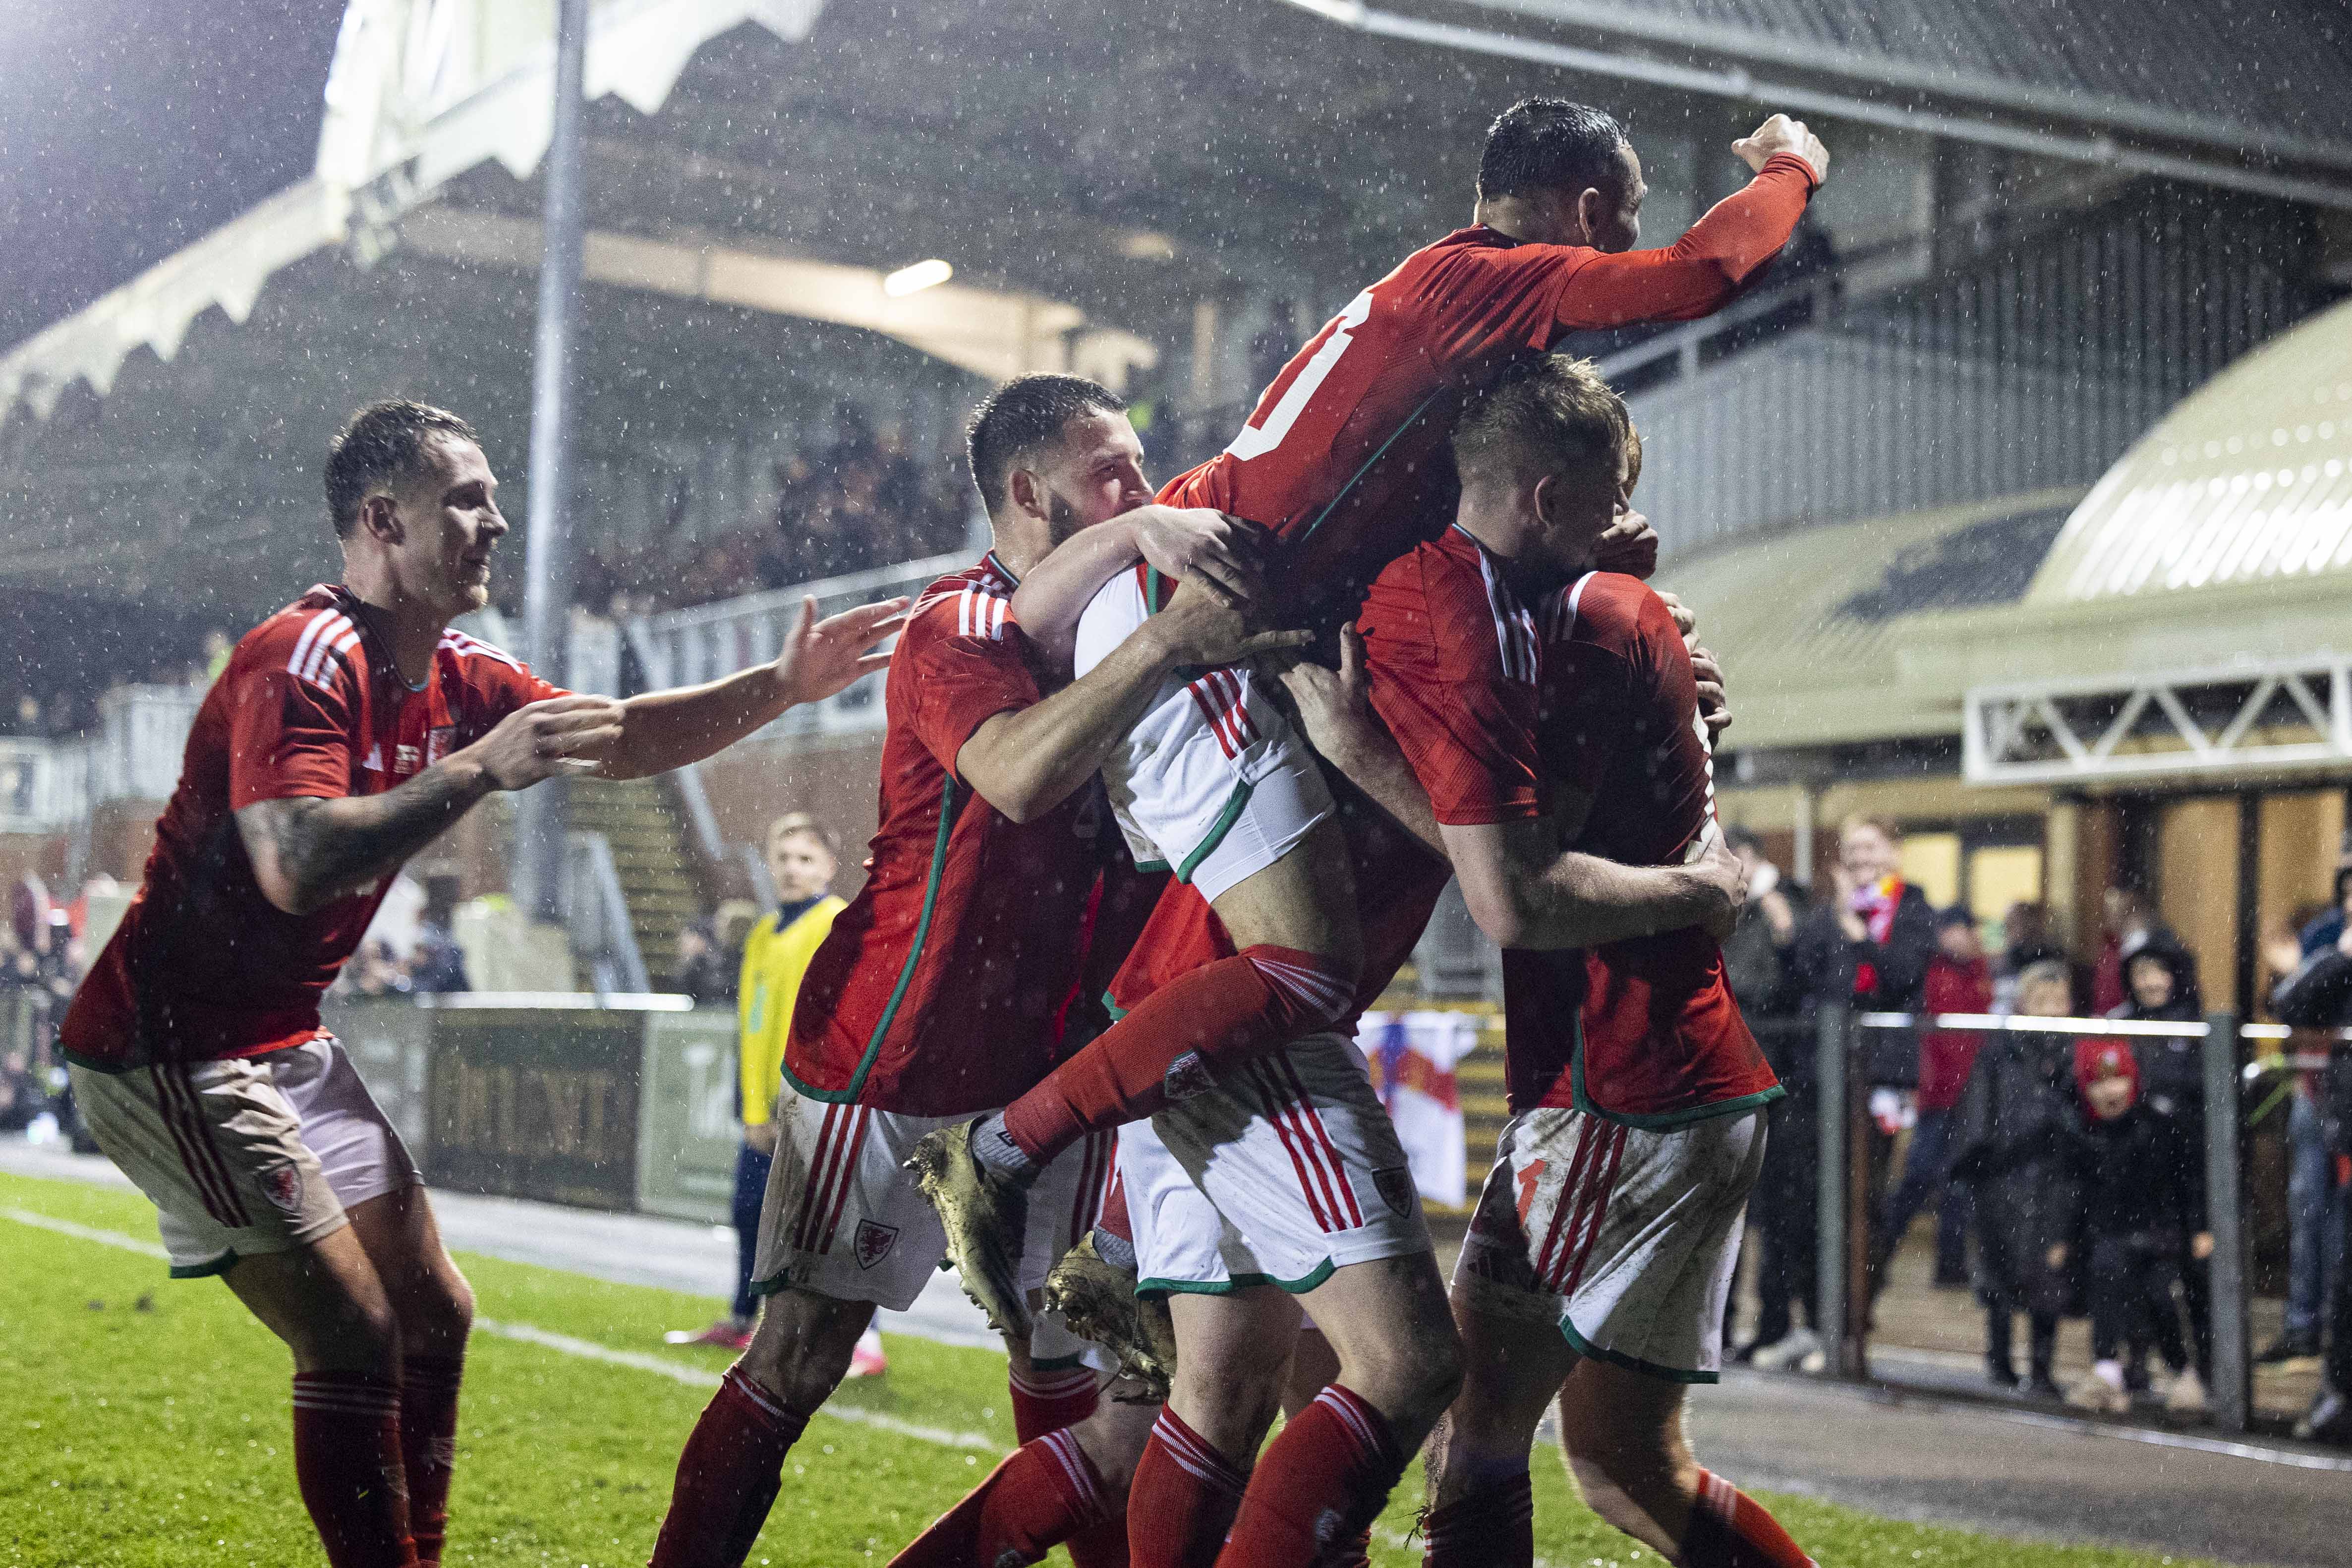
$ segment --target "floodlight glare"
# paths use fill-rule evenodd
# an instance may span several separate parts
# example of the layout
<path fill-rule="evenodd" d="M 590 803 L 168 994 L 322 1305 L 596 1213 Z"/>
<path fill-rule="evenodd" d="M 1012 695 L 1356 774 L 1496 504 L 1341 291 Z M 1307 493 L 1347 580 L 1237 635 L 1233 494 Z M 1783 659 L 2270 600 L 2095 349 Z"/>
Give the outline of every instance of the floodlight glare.
<path fill-rule="evenodd" d="M 908 266 L 887 275 L 882 281 L 883 290 L 887 296 L 902 297 L 948 281 L 953 275 L 952 266 L 944 259 L 930 258 Z"/>

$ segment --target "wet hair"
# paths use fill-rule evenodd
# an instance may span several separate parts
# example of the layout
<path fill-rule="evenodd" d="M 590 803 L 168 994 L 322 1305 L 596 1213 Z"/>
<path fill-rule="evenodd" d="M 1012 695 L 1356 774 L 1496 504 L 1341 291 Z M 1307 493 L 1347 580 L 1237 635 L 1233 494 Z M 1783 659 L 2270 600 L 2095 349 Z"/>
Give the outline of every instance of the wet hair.
<path fill-rule="evenodd" d="M 350 538 L 358 521 L 361 508 L 370 492 L 413 476 L 423 464 L 428 443 L 440 437 L 478 442 L 474 429 L 460 416 L 413 400 L 377 401 L 356 411 L 329 445 L 324 471 L 324 486 L 331 521 L 339 540 Z"/>
<path fill-rule="evenodd" d="M 1615 189 L 1624 177 L 1618 150 L 1629 144 L 1622 123 L 1602 110 L 1557 98 L 1530 96 L 1507 108 L 1491 125 L 1480 161 L 1477 187 L 1480 199 L 1530 195 L 1541 191 L 1580 192 L 1588 188 Z"/>
<path fill-rule="evenodd" d="M 1593 362 L 1562 353 L 1538 356 L 1476 395 L 1457 421 L 1452 443 L 1457 467 L 1465 476 L 1483 467 L 1507 462 L 1516 468 L 1539 467 L 1549 472 L 1614 460 L 1625 448 L 1631 427 L 1624 403 L 1604 380 Z"/>
<path fill-rule="evenodd" d="M 1004 500 L 1004 489 L 1012 471 L 1043 447 L 1059 438 L 1071 419 L 1088 413 L 1124 414 L 1128 402 L 1101 384 L 1087 378 L 1059 374 L 1040 374 L 1018 377 L 1003 384 L 980 404 L 966 428 L 970 468 L 986 509 L 992 517 Z"/>
<path fill-rule="evenodd" d="M 1629 422 L 1626 443 L 1627 476 L 1623 491 L 1629 498 L 1638 484 L 1643 469 L 1644 449 L 1643 438 L 1639 430 Z"/>
<path fill-rule="evenodd" d="M 784 814 L 772 821 L 767 829 L 766 841 L 772 843 L 778 837 L 798 835 L 811 837 L 820 843 L 829 854 L 838 858 L 838 847 L 835 834 L 811 814 L 797 811 Z"/>

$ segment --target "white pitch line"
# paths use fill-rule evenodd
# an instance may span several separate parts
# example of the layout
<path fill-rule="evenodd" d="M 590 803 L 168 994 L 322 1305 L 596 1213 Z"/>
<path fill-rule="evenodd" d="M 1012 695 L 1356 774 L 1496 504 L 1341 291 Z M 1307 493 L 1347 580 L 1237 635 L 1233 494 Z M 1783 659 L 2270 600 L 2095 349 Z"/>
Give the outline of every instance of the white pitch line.
<path fill-rule="evenodd" d="M 477 1319 L 474 1327 L 481 1332 L 551 1350 L 564 1354 L 663 1376 L 689 1386 L 707 1389 L 718 1387 L 720 1376 L 705 1369 L 644 1353 L 620 1350 L 526 1324 Z M 1005 1450 L 991 1436 L 921 1425 L 882 1413 L 828 1403 L 818 1413 L 842 1421 L 947 1447 L 1000 1455 Z M 163 1247 L 119 1232 L 92 1227 L 14 1206 L 0 1206 L 0 1217 L 78 1239 L 158 1258 L 169 1258 Z"/>
<path fill-rule="evenodd" d="M 529 1325 L 477 1318 L 474 1329 L 499 1337 L 536 1345 L 583 1359 L 631 1368 L 698 1388 L 717 1388 L 720 1375 L 701 1368 L 640 1352 L 624 1351 Z M 1004 1451 L 992 1437 L 975 1433 L 959 1432 L 910 1422 L 882 1413 L 828 1403 L 818 1409 L 821 1415 L 942 1447 L 1002 1455 Z"/>

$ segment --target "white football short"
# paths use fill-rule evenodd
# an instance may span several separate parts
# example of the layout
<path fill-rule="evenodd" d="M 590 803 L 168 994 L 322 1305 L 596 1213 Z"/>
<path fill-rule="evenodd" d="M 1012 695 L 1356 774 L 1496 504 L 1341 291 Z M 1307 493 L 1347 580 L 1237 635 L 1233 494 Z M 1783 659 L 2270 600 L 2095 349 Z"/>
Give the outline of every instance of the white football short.
<path fill-rule="evenodd" d="M 1118 1155 L 1137 1253 L 1139 1293 L 1223 1293 L 1246 1285 L 1272 1284 L 1297 1294 L 1311 1290 L 1340 1266 L 1428 1251 L 1433 1247 L 1406 1157 L 1353 1042 L 1334 1033 L 1308 1037 L 1265 1058 L 1228 1068 L 1207 1090 L 1177 1101 L 1148 1121 L 1121 1129 Z"/>
<path fill-rule="evenodd" d="M 1654 1131 L 1635 1128 L 1572 1108 L 1539 1108 L 1507 1121 L 1456 1267 L 1453 1287 L 1476 1309 L 1498 1317 L 1556 1323 L 1574 1351 L 1648 1374 L 1685 1384 L 1717 1381 L 1724 1311 L 1736 1268 L 1743 1211 L 1762 1160 L 1766 1119 L 1756 1110 Z"/>
<path fill-rule="evenodd" d="M 1249 875 L 1276 862 L 1333 810 L 1331 797 L 1308 749 L 1260 687 L 1260 676 L 1247 665 L 1192 672 L 1189 679 L 1171 677 L 1101 770 L 1116 816 L 1139 865 L 1168 867 L 1212 901 Z M 1123 571 L 1097 593 L 1080 618 L 1076 646 L 1075 672 L 1084 676 L 1148 619 L 1152 608 L 1139 571 Z"/>
<path fill-rule="evenodd" d="M 760 1295 L 794 1288 L 841 1300 L 871 1302 L 898 1311 L 909 1307 L 945 1258 L 945 1239 L 938 1218 L 902 1164 L 919 1141 L 935 1130 L 970 1121 L 970 1116 L 925 1118 L 803 1097 L 786 1083 L 778 1104 L 779 1142 L 762 1203 L 752 1289 Z M 1039 1289 L 1053 1265 L 1093 1228 L 1111 1174 L 1115 1132 L 1091 1134 L 1056 1157 L 1030 1188 L 1027 1234 L 1020 1281 L 1024 1292 Z M 1077 1362 L 1087 1343 L 1068 1334 L 1056 1313 L 1036 1313 L 1031 1344 L 1032 1363 L 1045 1368 Z"/>
<path fill-rule="evenodd" d="M 236 1059 L 103 1071 L 76 1064 L 69 1068 L 78 1106 L 99 1146 L 157 1206 L 159 1231 L 175 1279 L 221 1273 L 241 1257 L 292 1250 L 344 1226 L 348 1208 L 422 1181 L 405 1145 L 368 1090 L 341 1043 L 324 1037 L 301 1046 Z"/>

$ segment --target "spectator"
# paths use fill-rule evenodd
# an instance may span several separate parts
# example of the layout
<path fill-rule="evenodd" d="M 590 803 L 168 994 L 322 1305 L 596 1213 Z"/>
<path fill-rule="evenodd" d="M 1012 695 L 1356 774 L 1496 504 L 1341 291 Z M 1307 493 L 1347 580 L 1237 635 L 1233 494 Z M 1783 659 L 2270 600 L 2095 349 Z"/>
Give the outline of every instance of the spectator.
<path fill-rule="evenodd" d="M 2202 1414 L 2207 1406 L 2205 1388 L 2189 1356 L 2172 1292 L 2183 1252 L 2210 1258 L 2214 1239 L 2206 1227 L 2203 1182 L 2184 1179 L 2183 1133 L 2174 1119 L 2141 1099 L 2139 1064 L 2126 1043 L 2110 1040 L 2078 1040 L 2073 1070 L 2086 1125 L 2074 1150 L 2084 1194 L 2081 1246 L 2086 1250 L 2094 1367 L 2066 1395 L 2073 1406 L 2118 1414 L 2129 1411 L 2132 1392 L 2147 1387 L 2147 1357 L 2152 1342 L 2173 1374 L 2164 1394 L 2166 1408 L 2176 1415 Z"/>
<path fill-rule="evenodd" d="M 2128 1021 L 2202 1023 L 2203 1005 L 2195 961 L 2168 929 L 2151 922 L 2122 934 L 2131 948 L 2121 966 L 2128 997 L 2104 1016 Z M 2152 1107 L 2176 1119 L 2183 1135 L 2178 1151 L 2185 1163 L 2181 1179 L 2202 1186 L 2205 1180 L 2206 1131 L 2201 1035 L 2181 1035 L 2135 1040 L 2142 1089 Z M 2210 1381 L 2211 1336 L 2210 1273 L 2206 1258 L 2184 1251 L 2179 1260 L 2199 1375 Z"/>
<path fill-rule="evenodd" d="M 1981 1047 L 1956 1119 L 1954 1177 L 1971 1186 L 1978 1242 L 1976 1285 L 1987 1315 L 1988 1378 L 2000 1389 L 2019 1387 L 2012 1350 L 2013 1314 L 2027 1312 L 2031 1327 L 2029 1393 L 2060 1398 L 2053 1373 L 2058 1322 L 2074 1297 L 2073 1245 L 2081 1203 L 2072 1148 L 2077 1131 L 2071 1037 L 2042 1030 L 2010 1030 Z M 2063 1017 L 2073 1012 L 2071 976 L 2063 963 L 2044 960 L 2020 976 L 2017 1012 L 2023 1016 Z"/>
<path fill-rule="evenodd" d="M 235 640 L 226 629 L 215 628 L 206 632 L 203 637 L 200 683 L 207 687 L 216 680 L 228 663 L 235 647 Z"/>
<path fill-rule="evenodd" d="M 732 1218 L 739 1242 L 736 1289 L 728 1316 L 699 1331 L 675 1331 L 665 1336 L 670 1343 L 718 1345 L 740 1350 L 750 1342 L 757 1302 L 753 1279 L 761 1205 L 781 1136 L 775 1110 L 782 1085 L 782 1062 L 796 995 L 808 965 L 845 902 L 829 891 L 837 861 L 832 834 L 805 813 L 789 813 L 770 824 L 764 846 L 767 867 L 780 903 L 776 910 L 760 920 L 744 946 L 739 991 L 738 1115 L 744 1128 L 734 1176 Z M 879 1371 L 879 1338 L 861 1342 L 866 1372 Z"/>
<path fill-rule="evenodd" d="M 2158 919 L 2144 891 L 2117 885 L 2107 889 L 2102 899 L 2103 943 L 2092 981 L 2092 1008 L 2097 1016 L 2111 1016 L 2127 1000 L 2124 969 L 2131 956 L 2152 941 L 2160 941 L 2179 949 L 2180 940 Z"/>
<path fill-rule="evenodd" d="M 414 991 L 423 994 L 459 994 L 471 990 L 463 952 L 455 939 L 454 920 L 459 885 L 456 878 L 435 878 L 428 883 L 426 903 L 421 914 L 410 963 L 410 976 Z"/>
<path fill-rule="evenodd" d="M 2052 931 L 2047 905 L 2038 902 L 2021 900 L 2011 904 L 2002 919 L 2003 951 L 1994 971 L 1991 1012 L 2004 1016 L 2015 1012 L 2016 980 L 2027 968 L 2050 959 L 2068 963 L 2068 956 Z"/>
<path fill-rule="evenodd" d="M 1822 1351 L 1815 1327 L 1797 1327 L 1794 1309 L 1801 1305 L 1811 1325 L 1816 1300 L 1818 1110 L 1814 1099 L 1813 1031 L 1804 1023 L 1802 986 L 1790 961 L 1803 910 L 1803 891 L 1789 884 L 1751 831 L 1733 826 L 1726 837 L 1748 873 L 1748 896 L 1733 932 L 1723 945 L 1725 966 L 1735 998 L 1788 1094 L 1769 1108 L 1764 1163 L 1750 1201 L 1759 1253 L 1759 1314 L 1754 1332 L 1735 1357 L 1771 1367 L 1801 1365 Z"/>
<path fill-rule="evenodd" d="M 2330 1285 L 2342 1266 L 2344 1192 L 2337 1187 L 2325 1132 L 2325 1073 L 2297 1069 L 2291 1081 L 2288 1121 L 2289 1173 L 2288 1190 L 2289 1287 L 2282 1334 L 2255 1356 L 2257 1365 L 2275 1365 L 2317 1356 L 2321 1351 L 2323 1310 Z M 2352 867 L 2340 867 L 2336 875 L 2336 900 L 2299 921 L 2299 933 L 2264 950 L 2279 977 L 2272 1000 L 2274 1017 L 2287 984 L 2311 958 L 2335 949 L 2346 928 L 2344 910 L 2352 904 Z M 2289 1051 L 2326 1049 L 2325 1043 L 2291 1041 Z"/>
<path fill-rule="evenodd" d="M 711 917 L 705 915 L 681 928 L 676 946 L 676 963 L 668 983 L 668 990 L 689 996 L 698 1006 L 724 1005 L 736 999 L 735 980 L 715 933 Z"/>
<path fill-rule="evenodd" d="M 1967 1189 L 1950 1180 L 1952 1122 L 1984 1037 L 1978 1030 L 1930 1028 L 1920 1033 L 1916 1119 L 1902 1179 L 1888 1200 L 1874 1240 L 1881 1250 L 1873 1266 L 1874 1279 L 1883 1281 L 1885 1267 L 1917 1213 L 1932 1200 L 1937 1204 L 1934 1283 L 1955 1288 L 1968 1285 L 1966 1258 Z M 1929 964 L 1924 985 L 1924 1010 L 1930 1014 L 1982 1014 L 1991 1008 L 1992 979 L 1975 920 L 1965 909 L 1954 908 L 1938 916 L 1938 947 Z"/>
<path fill-rule="evenodd" d="M 1900 830 L 1885 817 L 1854 816 L 1843 825 L 1830 897 L 1816 902 L 1798 933 L 1795 960 L 1814 1006 L 1842 1002 L 1858 1012 L 1916 1014 L 1923 1009 L 1927 968 L 1937 947 L 1936 919 L 1923 889 L 1906 884 L 1899 872 Z M 1874 1027 L 1864 1031 L 1863 1072 L 1873 1110 L 1866 1144 L 1868 1201 L 1874 1216 L 1887 1185 L 1894 1140 L 1907 1093 L 1916 1087 L 1918 1069 L 1916 1027 Z"/>
<path fill-rule="evenodd" d="M 2331 945 L 2314 952 L 2273 993 L 2273 1009 L 2280 1020 L 2296 1028 L 2336 1031 L 2352 1025 L 2352 925 Z M 2352 1268 L 2339 1267 L 2327 1289 L 2326 1311 L 2327 1345 L 2321 1385 L 2294 1434 L 2299 1437 L 2352 1445 Z M 2352 1049 L 2338 1038 L 2330 1041 L 2328 1065 L 2322 1076 L 2317 1107 L 2326 1151 L 2338 1176 L 2352 1161 Z M 2352 1200 L 2341 1189 L 2332 1195 L 2337 1243 L 2352 1258 Z M 2346 893 L 2347 877 L 2338 874 L 2339 907 L 2352 917 L 2352 893 Z"/>

